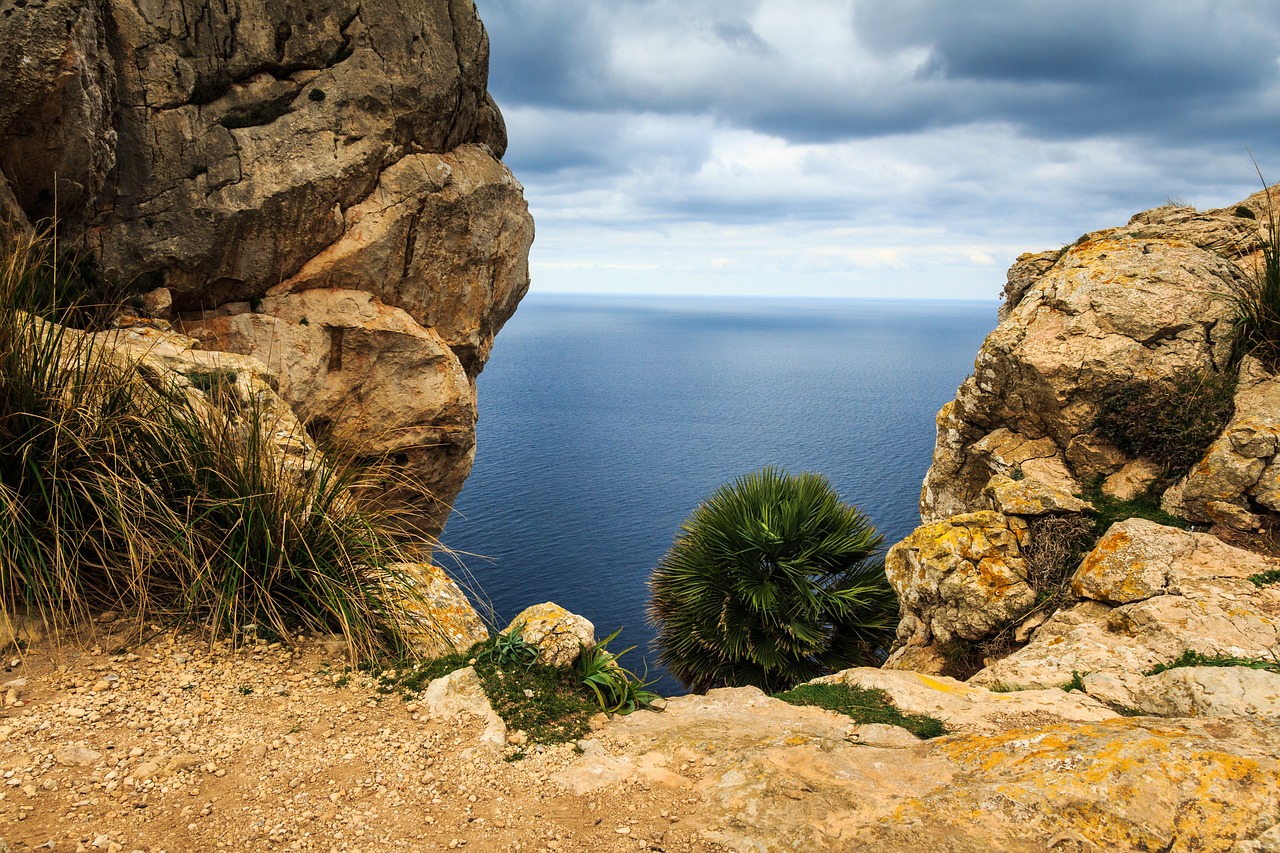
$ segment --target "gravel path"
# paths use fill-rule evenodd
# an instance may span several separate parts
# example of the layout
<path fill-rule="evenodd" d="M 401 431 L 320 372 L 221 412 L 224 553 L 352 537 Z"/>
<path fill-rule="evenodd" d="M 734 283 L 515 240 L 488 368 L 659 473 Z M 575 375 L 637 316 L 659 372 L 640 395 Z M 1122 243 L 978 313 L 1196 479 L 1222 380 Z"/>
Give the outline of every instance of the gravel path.
<path fill-rule="evenodd" d="M 376 683 L 363 673 L 345 674 L 341 649 L 310 639 L 291 649 L 262 641 L 241 650 L 156 626 L 109 619 L 88 641 L 38 644 L 22 653 L 6 652 L 0 688 L 4 703 L 0 726 L 0 835 L 15 851 L 32 850 L 170 853 L 227 850 L 380 851 L 384 850 L 571 851 L 721 851 L 699 837 L 696 815 L 701 798 L 690 792 L 630 780 L 578 798 L 549 778 L 576 757 L 573 745 L 527 748 L 527 757 L 512 761 L 506 751 L 480 745 L 481 724 L 469 715 L 435 720 L 418 703 L 378 692 Z"/>

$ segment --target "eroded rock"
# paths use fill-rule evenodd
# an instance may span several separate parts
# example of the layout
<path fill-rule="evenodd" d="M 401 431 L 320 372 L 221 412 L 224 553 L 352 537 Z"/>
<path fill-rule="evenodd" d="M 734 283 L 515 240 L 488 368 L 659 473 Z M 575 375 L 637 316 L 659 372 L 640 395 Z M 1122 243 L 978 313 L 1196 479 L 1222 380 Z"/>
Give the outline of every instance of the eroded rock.
<path fill-rule="evenodd" d="M 538 662 L 552 666 L 571 666 L 578 658 L 582 648 L 589 648 L 595 645 L 594 626 L 590 621 L 551 602 L 529 606 L 515 617 L 502 633 L 507 634 L 518 631 L 523 639 L 539 649 Z"/>
<path fill-rule="evenodd" d="M 1065 684 L 1076 673 L 1144 673 L 1158 664 L 1169 663 L 1188 650 L 1205 655 L 1271 659 L 1280 653 L 1280 588 L 1254 585 L 1248 578 L 1275 569 L 1276 560 L 1226 545 L 1214 536 L 1167 527 L 1137 518 L 1115 524 L 1085 559 L 1071 582 L 1075 591 L 1088 600 L 1057 613 L 1033 633 L 1028 645 L 976 674 L 971 684 L 1043 687 Z"/>
<path fill-rule="evenodd" d="M 899 597 L 904 615 L 898 631 L 899 644 L 918 646 L 947 641 L 954 636 L 972 640 L 981 639 L 1025 613 L 1035 601 L 1036 593 L 1026 581 L 1026 568 L 1021 549 L 1027 538 L 1027 525 L 1023 520 L 988 510 L 951 517 L 945 521 L 923 526 L 887 552 L 886 573 Z"/>
<path fill-rule="evenodd" d="M 142 301 L 154 316 L 173 316 L 206 347 L 257 356 L 280 376 L 284 396 L 310 428 L 400 460 L 420 482 L 412 495 L 427 533 L 438 533 L 474 456 L 475 379 L 497 334 L 528 287 L 527 254 L 534 233 L 520 185 L 500 161 L 507 142 L 501 116 L 487 92 L 488 39 L 470 0 L 439 0 L 410 4 L 392 0 L 324 0 L 308 5 L 305 16 L 278 0 L 213 8 L 191 0 L 159 5 L 120 0 L 94 4 L 49 0 L 0 19 L 0 64 L 11 75 L 0 114 L 0 219 L 10 231 L 57 213 L 65 241 L 83 240 L 106 278 L 164 298 Z"/>

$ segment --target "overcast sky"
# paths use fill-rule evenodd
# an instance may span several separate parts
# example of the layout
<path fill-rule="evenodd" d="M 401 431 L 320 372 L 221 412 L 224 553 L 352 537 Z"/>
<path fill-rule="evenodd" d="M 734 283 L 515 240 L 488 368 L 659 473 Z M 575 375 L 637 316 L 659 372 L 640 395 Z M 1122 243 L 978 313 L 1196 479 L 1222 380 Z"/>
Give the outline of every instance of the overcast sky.
<path fill-rule="evenodd" d="M 534 290 L 995 299 L 1010 263 L 1021 252 L 1056 248 L 1087 231 L 1122 224 L 1135 212 L 1178 198 L 1202 208 L 1229 204 L 1261 188 L 1249 152 L 1272 182 L 1280 180 L 1280 2 L 1271 0 L 736 0 L 475 0 L 491 38 L 490 89 L 506 117 L 511 144 L 504 159 L 524 185 L 538 228 L 531 261 Z"/>

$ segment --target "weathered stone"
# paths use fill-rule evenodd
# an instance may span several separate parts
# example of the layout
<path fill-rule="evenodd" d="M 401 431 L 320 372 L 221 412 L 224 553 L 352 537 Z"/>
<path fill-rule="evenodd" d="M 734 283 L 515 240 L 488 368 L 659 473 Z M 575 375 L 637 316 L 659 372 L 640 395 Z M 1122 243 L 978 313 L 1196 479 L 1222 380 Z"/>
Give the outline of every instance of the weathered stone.
<path fill-rule="evenodd" d="M 478 738 L 483 746 L 498 748 L 505 746 L 507 733 L 505 724 L 493 708 L 473 667 L 467 667 L 431 681 L 419 700 L 427 707 L 432 717 L 438 719 L 452 719 L 460 716 L 475 718 L 485 727 Z"/>
<path fill-rule="evenodd" d="M 424 563 L 393 563 L 387 567 L 396 592 L 397 618 L 404 628 L 404 638 L 418 655 L 430 659 L 466 650 L 489 637 L 483 621 L 460 588 L 438 565 Z"/>
<path fill-rule="evenodd" d="M 990 501 L 992 509 L 1005 515 L 1038 516 L 1056 513 L 1075 513 L 1084 511 L 1090 505 L 1077 497 L 1031 478 L 1017 480 L 1001 475 L 994 475 L 984 491 Z"/>
<path fill-rule="evenodd" d="M 102 753 L 91 749 L 81 744 L 67 744 L 56 750 L 53 757 L 58 763 L 67 766 L 90 766 L 96 764 L 102 757 Z"/>
<path fill-rule="evenodd" d="M 898 709 L 906 713 L 927 715 L 941 720 L 951 732 L 996 732 L 1015 727 L 1048 724 L 1052 722 L 1095 722 L 1116 718 L 1116 713 L 1089 696 L 1077 692 L 1068 693 L 1057 688 L 998 692 L 946 677 L 871 668 L 855 668 L 817 679 L 812 683 L 847 684 L 885 691 Z"/>
<path fill-rule="evenodd" d="M 1124 719 L 1038 725 L 1028 716 L 990 733 L 967 732 L 892 749 L 857 744 L 857 725 L 817 708 L 794 708 L 746 687 L 672 699 L 662 714 L 637 713 L 616 720 L 598 732 L 580 758 L 557 781 L 582 793 L 639 778 L 702 800 L 684 825 L 735 851 L 851 850 L 1028 851 L 1075 849 L 1230 849 L 1234 843 L 1260 837 L 1275 822 L 1280 798 L 1280 737 L 1274 727 L 1245 720 L 1219 721 Z M 639 765 L 666 768 L 667 780 L 642 777 Z M 1098 704 L 1076 693 L 1080 707 Z"/>
<path fill-rule="evenodd" d="M 1157 479 L 1162 471 L 1162 466 L 1146 458 L 1138 458 L 1128 462 L 1104 480 L 1101 489 L 1104 494 L 1126 501 L 1132 500 L 1145 492 Z"/>
<path fill-rule="evenodd" d="M 47 621 L 39 615 L 22 612 L 16 613 L 7 613 L 0 609 L 0 650 L 6 649 L 19 643 L 28 644 L 38 642 L 46 637 L 49 633 L 50 627 Z"/>
<path fill-rule="evenodd" d="M 1131 518 L 1113 525 L 1085 558 L 1072 579 L 1073 592 L 1078 596 L 1113 604 L 1124 604 L 1164 594 L 1182 594 L 1184 586 L 1191 582 L 1224 579 L 1242 580 L 1276 566 L 1280 566 L 1280 562 L 1229 546 L 1212 535 L 1179 530 L 1138 518 Z"/>
<path fill-rule="evenodd" d="M 1004 320 L 1012 309 L 1016 307 L 1026 293 L 1057 261 L 1063 254 L 1058 251 L 1048 251 L 1039 253 L 1024 253 L 1018 256 L 1008 271 L 1006 284 L 1003 290 L 1004 299 L 999 309 L 999 319 Z"/>
<path fill-rule="evenodd" d="M 514 618 L 502 633 L 519 632 L 523 639 L 539 649 L 538 662 L 552 666 L 570 666 L 576 661 L 582 648 L 589 648 L 595 645 L 594 627 L 590 621 L 550 602 L 528 607 Z"/>
<path fill-rule="evenodd" d="M 1093 434 L 1078 435 L 1070 441 L 1065 451 L 1065 457 L 1071 469 L 1077 473 L 1081 480 L 1087 482 L 1099 477 L 1106 477 L 1121 469 L 1129 459 L 1124 452 L 1109 441 Z"/>
<path fill-rule="evenodd" d="M 258 356 L 281 375 L 286 397 L 308 425 L 360 444 L 359 452 L 395 455 L 422 483 L 413 496 L 427 533 L 437 533 L 473 462 L 476 376 L 528 284 L 527 253 L 534 232 L 520 185 L 498 159 L 507 145 L 502 119 L 487 91 L 488 39 L 470 0 L 437 0 L 409 5 L 395 0 L 317 0 L 304 15 L 280 0 L 216 9 L 188 0 L 160 5 L 121 0 L 90 4 L 49 0 L 0 19 L 0 66 L 10 72 L 0 113 L 0 218 L 22 228 L 57 211 L 65 241 L 83 239 L 105 277 L 158 295 L 142 305 L 154 317 L 174 316 L 207 347 Z M 332 291 L 360 291 L 379 311 L 342 313 L 317 308 Z"/>
<path fill-rule="evenodd" d="M 1280 462 L 1276 461 L 1277 444 L 1280 439 L 1280 379 L 1266 372 L 1256 360 L 1246 357 L 1241 363 L 1233 417 L 1202 459 L 1185 478 L 1176 494 L 1177 508 L 1191 520 L 1217 522 L 1243 529 L 1254 529 L 1259 521 L 1254 511 L 1259 507 L 1280 511 Z"/>
<path fill-rule="evenodd" d="M 1087 675 L 1084 679 L 1085 692 L 1110 706 L 1163 717 L 1246 717 L 1274 724 L 1280 721 L 1280 674 L 1248 667 L 1195 666 L 1174 668 L 1152 675 L 1110 672 Z"/>
<path fill-rule="evenodd" d="M 1035 281 L 986 340 L 976 359 L 974 375 L 960 386 L 954 404 L 940 412 L 934 459 L 922 490 L 921 513 L 926 524 L 982 507 L 982 490 L 993 474 L 1008 474 L 1013 459 L 1011 439 L 1035 448 L 1034 458 L 1021 463 L 1023 474 L 1075 494 L 1080 480 L 1102 472 L 1101 459 L 1082 451 L 1077 439 L 1091 434 L 1107 384 L 1135 379 L 1159 380 L 1227 363 L 1233 307 L 1227 295 L 1243 281 L 1242 274 L 1227 258 L 1171 234 L 1160 236 L 1158 223 L 1148 229 L 1123 228 L 1090 234 L 1072 246 Z M 1063 451 L 1074 443 L 1082 468 L 1074 471 Z M 1239 228 L 1232 217 L 1212 219 L 1223 228 Z M 1053 477 L 1076 485 L 1063 487 Z"/>
<path fill-rule="evenodd" d="M 886 557 L 886 573 L 899 597 L 903 615 L 897 638 L 901 645 L 926 645 L 956 636 L 970 640 L 980 640 L 1022 615 L 1034 603 L 1036 595 L 1026 580 L 1026 569 L 1021 549 L 1028 533 L 1025 521 L 988 510 L 949 518 L 944 522 L 924 526 L 890 549 Z"/>
<path fill-rule="evenodd" d="M 1114 526 L 1082 563 L 1072 584 L 1079 594 L 1093 599 L 1059 612 L 1035 632 L 1027 646 L 992 664 L 970 679 L 970 684 L 1018 687 L 1043 687 L 1064 684 L 1076 673 L 1143 673 L 1190 650 L 1204 655 L 1270 659 L 1280 652 L 1280 590 L 1256 586 L 1247 578 L 1276 568 L 1276 560 L 1229 546 L 1210 535 L 1179 530 L 1132 518 Z M 1102 601 L 1119 603 L 1113 608 Z"/>

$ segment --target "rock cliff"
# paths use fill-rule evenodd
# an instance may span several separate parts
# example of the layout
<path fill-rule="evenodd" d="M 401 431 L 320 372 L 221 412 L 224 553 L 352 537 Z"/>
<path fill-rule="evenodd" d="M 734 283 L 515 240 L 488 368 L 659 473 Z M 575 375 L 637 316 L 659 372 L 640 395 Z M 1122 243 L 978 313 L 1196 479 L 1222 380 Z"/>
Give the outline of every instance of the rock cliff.
<path fill-rule="evenodd" d="M 153 315 L 173 320 L 206 348 L 253 355 L 268 365 L 285 397 L 314 434 L 334 434 L 376 453 L 389 453 L 418 474 L 423 487 L 415 500 L 430 530 L 440 529 L 474 455 L 475 384 L 496 334 L 528 288 L 527 254 L 534 232 L 520 185 L 499 160 L 507 146 L 502 118 L 487 91 L 488 40 L 471 0 L 323 0 L 307 3 L 182 0 L 47 0 L 6 6 L 0 15 L 0 68 L 4 68 L 6 97 L 0 105 L 0 220 L 18 228 L 56 215 L 64 237 L 82 240 L 106 280 L 127 286 Z"/>

